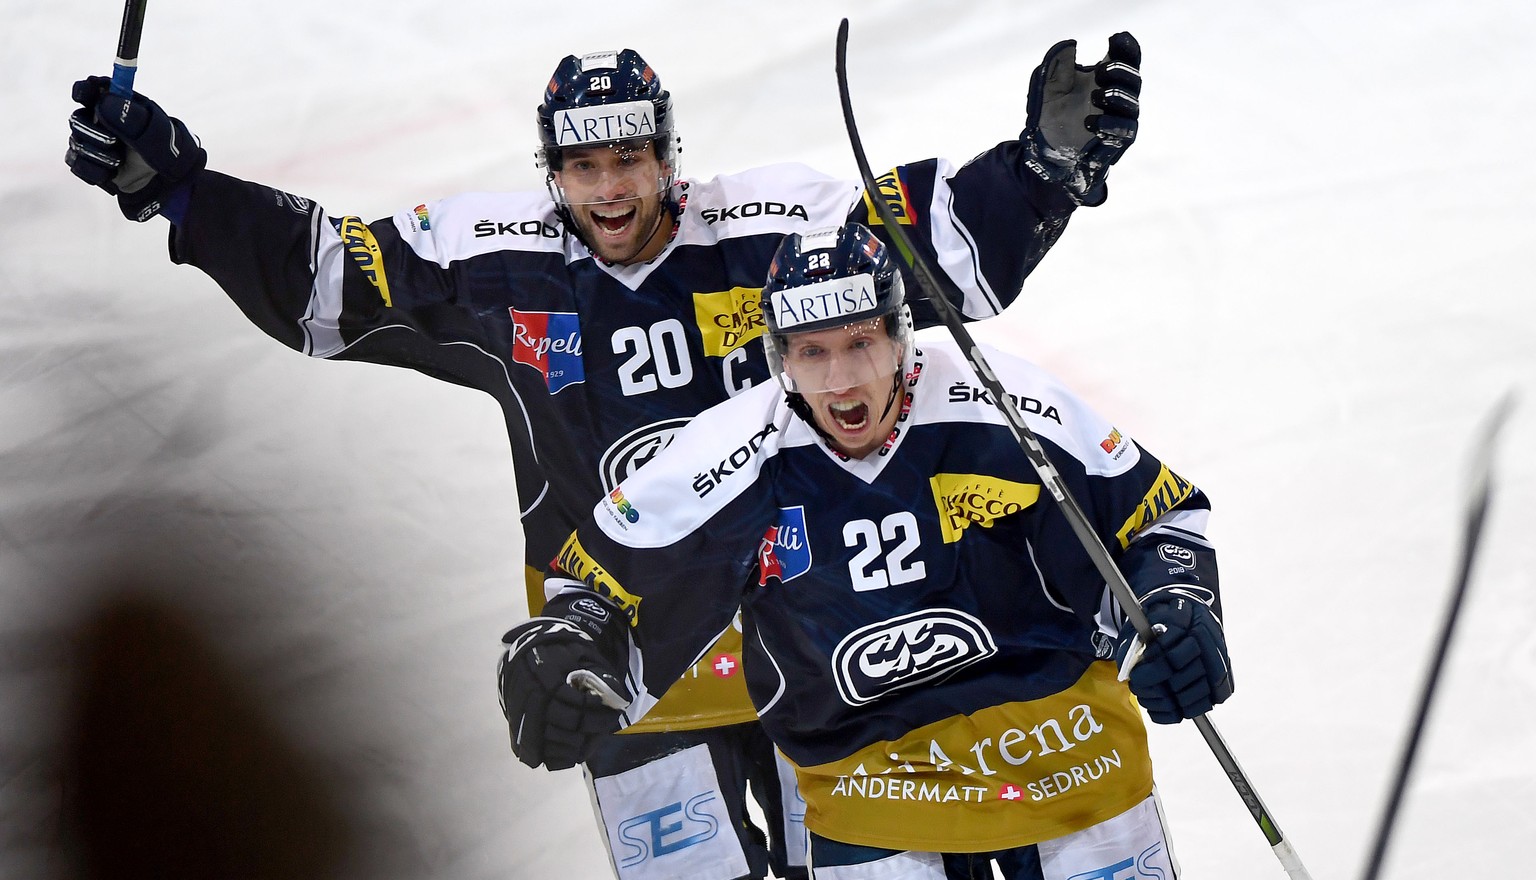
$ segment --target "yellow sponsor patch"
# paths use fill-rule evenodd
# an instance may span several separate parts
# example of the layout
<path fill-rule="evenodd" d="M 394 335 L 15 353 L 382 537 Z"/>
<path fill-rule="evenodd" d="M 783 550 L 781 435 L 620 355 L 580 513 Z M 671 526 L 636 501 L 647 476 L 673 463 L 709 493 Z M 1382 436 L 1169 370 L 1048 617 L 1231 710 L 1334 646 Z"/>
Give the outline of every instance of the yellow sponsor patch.
<path fill-rule="evenodd" d="M 915 222 L 906 191 L 899 178 L 897 169 L 893 169 L 876 180 L 878 191 L 897 220 L 898 225 L 911 225 Z M 867 213 L 871 224 L 884 224 L 872 201 L 870 192 L 866 191 L 864 197 Z"/>
<path fill-rule="evenodd" d="M 998 518 L 1026 509 L 1037 502 L 1041 488 L 1036 484 L 1023 484 L 985 475 L 941 473 L 929 479 L 938 512 L 945 543 L 955 543 L 961 538 L 965 529 L 974 523 L 988 529 Z"/>
<path fill-rule="evenodd" d="M 760 304 L 761 288 L 736 287 L 726 291 L 695 293 L 694 298 L 696 321 L 702 336 L 706 356 L 724 357 L 762 334 L 765 326 Z"/>
<path fill-rule="evenodd" d="M 1195 487 L 1163 465 L 1156 480 L 1146 494 L 1136 512 L 1128 519 L 1117 533 L 1121 549 L 1125 549 L 1134 538 L 1174 507 L 1189 497 L 1193 492 Z"/>
<path fill-rule="evenodd" d="M 341 218 L 339 232 L 344 247 L 348 255 L 378 291 L 385 306 L 392 306 L 388 282 L 384 268 L 381 247 L 366 224 L 355 215 Z"/>
<path fill-rule="evenodd" d="M 1111 660 L 1093 662 L 1078 681 L 1061 692 L 1035 700 L 1007 703 L 944 719 L 912 730 L 898 739 L 875 742 L 839 760 L 820 765 L 796 767 L 797 782 L 807 805 L 805 825 L 818 834 L 860 845 L 925 851 L 972 852 L 1000 850 L 1053 839 L 1113 817 L 1144 799 L 1152 788 L 1152 767 L 1141 713 Z"/>
<path fill-rule="evenodd" d="M 596 592 L 614 602 L 624 612 L 632 627 L 638 623 L 638 609 L 641 599 L 625 590 L 582 546 L 577 535 L 573 533 L 561 549 L 557 557 L 558 567 L 571 576 L 582 581 Z"/>

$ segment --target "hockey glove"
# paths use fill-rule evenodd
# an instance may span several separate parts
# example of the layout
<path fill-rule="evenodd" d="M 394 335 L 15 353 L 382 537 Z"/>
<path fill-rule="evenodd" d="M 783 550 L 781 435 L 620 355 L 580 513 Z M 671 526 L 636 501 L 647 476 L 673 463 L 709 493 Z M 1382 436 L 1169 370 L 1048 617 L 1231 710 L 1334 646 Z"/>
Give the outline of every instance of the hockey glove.
<path fill-rule="evenodd" d="M 584 621 L 538 616 L 514 627 L 503 638 L 505 650 L 500 661 L 498 674 L 503 710 L 510 727 L 511 745 L 520 760 L 532 768 L 543 764 L 550 770 L 566 769 L 586 760 L 600 739 L 619 730 L 620 713 L 633 698 L 624 674 L 602 651 Z M 612 608 L 599 600 L 584 597 L 562 607 L 587 603 L 612 617 Z M 562 597 L 557 597 L 550 605 L 560 604 Z M 605 634 L 598 630 L 597 637 L 605 640 Z M 561 610 L 547 607 L 545 612 Z"/>
<path fill-rule="evenodd" d="M 1155 590 L 1142 599 L 1142 609 L 1159 635 L 1144 645 L 1129 620 L 1122 626 L 1116 652 L 1116 660 L 1124 670 L 1128 657 L 1135 657 L 1128 681 L 1131 690 L 1154 723 L 1167 724 L 1202 715 L 1233 694 L 1233 681 L 1227 648 L 1220 621 L 1199 592 L 1179 585 Z"/>
<path fill-rule="evenodd" d="M 71 114 L 69 122 L 71 131 L 65 162 L 76 176 L 117 196 L 121 212 L 130 220 L 143 221 L 162 212 L 174 194 L 184 194 L 194 175 L 206 166 L 206 153 L 181 121 L 168 116 L 156 103 L 136 93 L 128 100 L 109 91 L 110 78 L 95 76 L 74 83 L 72 97 L 82 107 Z"/>
<path fill-rule="evenodd" d="M 1044 180 L 1062 184 L 1077 205 L 1099 206 L 1107 196 L 1106 178 L 1109 166 L 1115 163 L 1134 140 L 1138 129 L 1141 52 L 1137 40 L 1126 31 L 1111 36 L 1106 57 L 1091 67 L 1076 65 L 1076 40 L 1065 40 L 1053 46 L 1033 73 L 1029 87 L 1027 124 L 1021 136 L 1027 167 Z"/>

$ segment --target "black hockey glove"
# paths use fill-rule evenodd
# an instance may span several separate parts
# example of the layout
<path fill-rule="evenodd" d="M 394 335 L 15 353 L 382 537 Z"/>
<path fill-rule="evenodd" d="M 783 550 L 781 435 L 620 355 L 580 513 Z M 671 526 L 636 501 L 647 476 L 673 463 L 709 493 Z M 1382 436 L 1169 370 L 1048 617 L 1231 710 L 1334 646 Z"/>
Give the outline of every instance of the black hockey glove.
<path fill-rule="evenodd" d="M 566 595 L 556 597 L 545 609 L 546 614 L 563 615 L 534 617 L 506 632 L 498 674 L 503 711 L 509 723 L 512 748 L 522 762 L 533 768 L 542 764 L 551 770 L 566 769 L 585 760 L 600 740 L 620 729 L 620 712 L 634 697 L 625 682 L 625 672 L 604 654 L 603 642 L 615 650 L 620 638 L 628 645 L 619 613 L 600 598 L 584 596 L 572 600 Z"/>
<path fill-rule="evenodd" d="M 163 211 L 167 199 L 206 165 L 206 153 L 181 121 L 168 116 L 156 103 L 136 93 L 128 100 L 109 91 L 110 78 L 95 76 L 74 83 L 72 97 L 82 107 L 71 114 L 69 121 L 71 132 L 65 161 L 75 176 L 116 196 L 123 214 L 130 220 L 144 221 Z"/>
<path fill-rule="evenodd" d="M 1135 140 L 1138 126 L 1141 52 L 1137 40 L 1126 31 L 1111 36 L 1106 57 L 1091 67 L 1076 65 L 1076 40 L 1065 40 L 1052 47 L 1032 74 L 1029 91 L 1027 124 L 1021 136 L 1027 168 L 1047 181 L 1061 183 L 1077 204 L 1091 206 L 1101 205 L 1107 196 L 1106 178 L 1109 168 Z"/>
<path fill-rule="evenodd" d="M 1142 644 L 1129 620 L 1122 626 L 1115 657 L 1123 670 L 1129 653 L 1142 651 L 1129 672 L 1128 686 L 1154 722 L 1167 725 L 1204 714 L 1233 694 L 1233 678 L 1221 623 L 1198 590 L 1179 586 L 1156 589 L 1141 599 L 1143 610 L 1153 627 L 1163 629 L 1149 644 Z"/>

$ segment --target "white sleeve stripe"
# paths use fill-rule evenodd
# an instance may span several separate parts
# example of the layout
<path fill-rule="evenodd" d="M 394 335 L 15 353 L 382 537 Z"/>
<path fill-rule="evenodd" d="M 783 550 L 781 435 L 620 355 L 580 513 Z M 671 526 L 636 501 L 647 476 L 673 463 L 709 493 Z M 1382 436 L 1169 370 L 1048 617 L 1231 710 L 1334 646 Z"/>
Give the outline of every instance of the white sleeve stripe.
<path fill-rule="evenodd" d="M 763 641 L 760 632 L 756 632 L 757 637 L 764 654 L 772 665 L 779 680 L 779 686 L 773 695 L 758 712 L 760 716 L 772 710 L 785 691 L 787 684 L 782 671 L 771 652 Z"/>
<path fill-rule="evenodd" d="M 1193 510 L 1177 510 L 1167 513 L 1149 528 L 1141 531 L 1132 543 L 1138 543 L 1148 540 L 1150 536 L 1159 534 L 1184 540 L 1212 550 L 1212 546 L 1205 537 L 1205 531 L 1208 524 L 1210 511 L 1201 508 Z"/>
<path fill-rule="evenodd" d="M 948 182 L 955 170 L 947 160 L 938 160 L 932 202 L 929 207 L 930 235 L 941 269 L 966 294 L 964 303 L 956 304 L 965 316 L 973 319 L 993 316 L 1002 312 L 1002 306 L 979 267 L 978 248 L 974 238 L 955 215 L 953 205 L 953 191 Z"/>
<path fill-rule="evenodd" d="M 339 234 L 335 232 L 325 214 L 317 209 L 312 216 L 311 230 L 314 279 L 310 300 L 305 316 L 299 321 L 305 336 L 304 354 L 314 357 L 329 357 L 343 350 L 345 346 L 339 328 L 339 319 L 342 309 L 343 261 L 346 257 Z"/>

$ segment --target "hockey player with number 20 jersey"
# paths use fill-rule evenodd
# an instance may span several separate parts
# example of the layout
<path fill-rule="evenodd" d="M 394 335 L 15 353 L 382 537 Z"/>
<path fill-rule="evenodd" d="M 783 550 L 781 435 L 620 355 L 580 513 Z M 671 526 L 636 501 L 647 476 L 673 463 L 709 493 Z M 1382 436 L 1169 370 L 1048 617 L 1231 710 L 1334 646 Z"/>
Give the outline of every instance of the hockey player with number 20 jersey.
<path fill-rule="evenodd" d="M 1215 554 L 1203 534 L 1210 507 L 1205 495 L 1037 366 L 997 352 L 986 356 L 1163 635 L 1143 648 L 995 406 L 952 342 L 914 347 L 901 279 L 880 240 L 853 224 L 785 237 L 762 293 L 769 364 L 781 383 L 760 386 L 701 414 L 649 465 L 609 493 L 566 544 L 546 582 L 558 590 L 540 616 L 509 631 L 500 688 L 517 750 L 536 753 L 545 734 L 570 724 L 632 724 L 743 608 L 746 683 L 766 731 L 793 766 L 806 807 L 815 878 L 968 878 L 996 863 L 1010 880 L 1109 877 L 1132 865 L 1177 876 L 1154 787 L 1142 710 L 1163 724 L 1200 715 L 1232 693 L 1232 679 L 1222 630 Z M 1116 668 L 1138 651 L 1127 683 Z"/>
<path fill-rule="evenodd" d="M 799 165 L 781 164 L 700 180 L 683 177 L 672 100 L 656 71 L 633 49 L 567 56 L 558 63 L 535 114 L 548 191 L 469 193 L 429 200 L 370 223 L 307 198 L 213 170 L 188 126 L 142 95 L 118 96 L 101 76 L 76 82 L 67 162 L 75 175 L 111 193 L 129 219 L 168 218 L 172 259 L 206 271 L 250 320 L 277 340 L 312 357 L 402 366 L 491 393 L 505 415 L 521 507 L 530 612 L 537 614 L 544 601 L 540 572 L 598 498 L 643 465 L 696 413 L 768 379 L 758 294 L 769 260 L 784 233 L 872 217 L 872 199 L 883 198 L 896 210 L 919 251 L 942 266 L 963 294 L 953 305 L 971 319 L 993 315 L 1018 295 L 1024 279 L 1060 234 L 1077 206 L 1103 203 L 1108 170 L 1134 141 L 1138 115 L 1140 46 L 1129 33 L 1120 33 L 1099 63 L 1077 66 L 1074 41 L 1058 42 L 1029 78 L 1025 128 L 958 168 L 938 158 L 904 163 L 882 178 L 877 193 Z M 730 626 L 710 652 L 677 679 L 660 705 L 622 735 L 578 734 L 615 872 L 623 880 L 676 876 L 707 880 L 805 876 L 800 806 L 742 685 L 740 632 Z M 667 846 L 635 845 L 685 814 L 695 832 L 676 835 Z M 531 761 L 571 766 L 576 749 L 549 742 Z M 769 820 L 766 836 L 749 818 L 749 796 Z M 922 302 L 914 310 L 919 325 L 934 317 Z M 1008 103 L 999 100 L 999 122 L 1010 128 Z"/>

